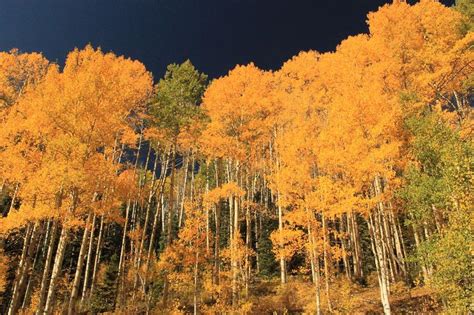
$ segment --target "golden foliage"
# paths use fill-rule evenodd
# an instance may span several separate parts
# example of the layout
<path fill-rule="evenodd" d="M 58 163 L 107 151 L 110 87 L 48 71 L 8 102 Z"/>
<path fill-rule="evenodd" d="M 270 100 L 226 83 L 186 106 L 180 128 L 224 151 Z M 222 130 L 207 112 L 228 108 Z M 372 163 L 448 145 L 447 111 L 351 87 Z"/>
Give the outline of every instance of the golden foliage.
<path fill-rule="evenodd" d="M 9 263 L 9 261 L 8 257 L 4 255 L 3 250 L 0 250 L 0 292 L 4 292 L 7 282 L 7 275 Z"/>

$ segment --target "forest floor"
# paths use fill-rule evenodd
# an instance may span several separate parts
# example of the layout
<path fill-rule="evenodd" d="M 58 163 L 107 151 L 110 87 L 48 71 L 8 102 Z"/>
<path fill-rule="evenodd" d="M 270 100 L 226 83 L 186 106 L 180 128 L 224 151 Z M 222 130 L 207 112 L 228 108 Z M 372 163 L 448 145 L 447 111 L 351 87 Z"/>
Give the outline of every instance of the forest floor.
<path fill-rule="evenodd" d="M 304 314 L 313 313 L 315 309 L 314 297 L 315 293 L 314 287 L 310 282 L 292 279 L 285 287 L 281 287 L 275 280 L 258 282 L 252 287 L 255 297 L 252 302 L 252 314 Z M 331 286 L 330 296 L 333 314 L 384 314 L 380 300 L 380 292 L 378 287 L 374 285 L 362 286 L 357 286 L 346 281 L 341 281 L 334 287 L 334 282 Z M 390 299 L 392 314 L 438 314 L 441 306 L 433 299 L 431 291 L 425 287 L 408 288 L 403 283 L 397 283 L 392 286 Z M 322 283 L 321 292 L 321 306 L 324 313 L 328 312 L 328 305 L 324 283 Z"/>
<path fill-rule="evenodd" d="M 440 307 L 432 297 L 430 290 L 422 287 L 415 287 L 415 288 L 405 290 L 407 291 L 393 293 L 390 298 L 391 309 L 393 314 L 435 314 L 440 311 Z M 358 301 L 357 305 L 353 310 L 352 314 L 383 314 L 382 306 L 380 302 L 380 293 L 378 288 L 363 288 L 355 294 Z"/>

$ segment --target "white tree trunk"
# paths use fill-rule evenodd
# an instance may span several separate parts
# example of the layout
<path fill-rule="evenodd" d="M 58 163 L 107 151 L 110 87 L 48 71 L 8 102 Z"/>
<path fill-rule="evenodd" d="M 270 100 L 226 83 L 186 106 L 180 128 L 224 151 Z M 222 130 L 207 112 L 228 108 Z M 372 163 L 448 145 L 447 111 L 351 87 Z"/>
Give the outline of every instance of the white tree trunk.
<path fill-rule="evenodd" d="M 91 225 L 89 239 L 89 243 L 87 257 L 85 273 L 84 277 L 84 281 L 82 290 L 82 294 L 80 304 L 80 309 L 82 309 L 83 305 L 85 299 L 87 294 L 86 294 L 89 282 L 89 276 L 91 268 L 92 258 L 93 245 L 94 237 L 94 231 L 96 220 L 96 216 L 97 215 L 93 214 L 92 224 Z"/>
<path fill-rule="evenodd" d="M 89 212 L 87 219 L 84 229 L 81 245 L 77 261 L 75 274 L 69 302 L 68 311 L 68 315 L 73 315 L 76 311 L 76 301 L 79 293 L 79 289 L 85 255 L 87 250 L 89 231 L 90 223 L 92 215 Z"/>
<path fill-rule="evenodd" d="M 51 276 L 49 287 L 46 300 L 45 309 L 45 314 L 51 314 L 53 311 L 55 292 L 56 287 L 58 278 L 61 271 L 63 261 L 67 243 L 68 233 L 69 232 L 67 228 L 63 227 L 61 232 L 57 250 L 52 271 Z"/>

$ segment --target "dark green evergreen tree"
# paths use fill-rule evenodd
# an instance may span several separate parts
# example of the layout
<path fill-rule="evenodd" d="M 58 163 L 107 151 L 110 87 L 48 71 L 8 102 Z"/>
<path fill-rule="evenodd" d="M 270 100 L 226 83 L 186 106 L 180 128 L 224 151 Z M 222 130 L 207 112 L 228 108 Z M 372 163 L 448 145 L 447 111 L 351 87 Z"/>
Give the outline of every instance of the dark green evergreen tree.
<path fill-rule="evenodd" d="M 150 105 L 151 124 L 166 132 L 170 141 L 175 141 L 180 132 L 191 124 L 196 119 L 202 118 L 202 112 L 199 106 L 204 92 L 207 85 L 207 75 L 198 72 L 190 61 L 186 60 L 183 64 L 172 64 L 168 65 L 164 78 L 160 79 L 155 88 L 155 95 Z"/>
<path fill-rule="evenodd" d="M 109 262 L 106 266 L 105 273 L 103 277 L 103 281 L 99 283 L 95 292 L 91 300 L 90 311 L 95 314 L 97 313 L 108 312 L 115 310 L 115 305 L 117 290 L 118 257 L 115 253 L 111 257 Z"/>
<path fill-rule="evenodd" d="M 278 261 L 275 256 L 272 250 L 273 245 L 270 239 L 270 234 L 277 229 L 278 225 L 278 221 L 270 219 L 265 219 L 262 225 L 261 230 L 261 234 L 259 238 L 258 248 L 259 260 L 260 275 L 266 277 L 271 277 L 276 276 L 279 272 L 279 266 Z"/>

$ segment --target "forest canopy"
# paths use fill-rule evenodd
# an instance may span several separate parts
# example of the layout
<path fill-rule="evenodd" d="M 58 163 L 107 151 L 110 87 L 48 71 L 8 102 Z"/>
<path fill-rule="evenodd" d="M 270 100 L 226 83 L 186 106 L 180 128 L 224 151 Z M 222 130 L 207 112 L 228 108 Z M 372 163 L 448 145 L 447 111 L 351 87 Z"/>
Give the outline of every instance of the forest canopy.
<path fill-rule="evenodd" d="M 473 172 L 474 162 L 473 129 L 473 1 L 460 1 L 452 8 L 433 0 L 422 0 L 413 5 L 397 0 L 367 15 L 369 32 L 344 39 L 332 52 L 303 51 L 287 61 L 277 70 L 262 70 L 252 63 L 235 67 L 225 76 L 211 80 L 189 61 L 168 65 L 165 76 L 154 83 L 152 74 L 138 61 L 90 46 L 70 51 L 63 66 L 50 61 L 39 52 L 27 53 L 14 49 L 0 54 L 0 314 L 104 313 L 149 314 L 385 313 L 473 313 L 472 257 L 474 210 Z"/>

